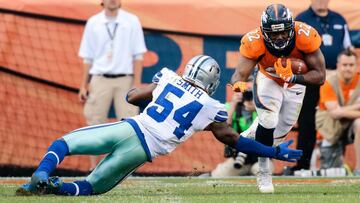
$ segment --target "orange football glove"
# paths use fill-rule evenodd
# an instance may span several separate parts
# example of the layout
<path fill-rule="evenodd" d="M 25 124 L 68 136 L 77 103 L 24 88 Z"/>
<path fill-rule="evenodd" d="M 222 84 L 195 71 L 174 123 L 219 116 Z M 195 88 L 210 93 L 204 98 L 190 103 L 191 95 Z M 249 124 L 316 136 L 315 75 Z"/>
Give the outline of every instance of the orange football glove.
<path fill-rule="evenodd" d="M 291 61 L 290 59 L 286 59 L 286 67 L 283 67 L 281 60 L 283 59 L 279 58 L 277 58 L 279 59 L 275 62 L 274 67 L 277 75 L 286 82 L 290 82 L 291 83 L 293 81 L 294 77 L 291 66 Z"/>
<path fill-rule="evenodd" d="M 238 82 L 234 83 L 232 87 L 233 91 L 238 92 L 245 92 L 247 88 L 247 83 L 243 81 L 236 81 Z"/>

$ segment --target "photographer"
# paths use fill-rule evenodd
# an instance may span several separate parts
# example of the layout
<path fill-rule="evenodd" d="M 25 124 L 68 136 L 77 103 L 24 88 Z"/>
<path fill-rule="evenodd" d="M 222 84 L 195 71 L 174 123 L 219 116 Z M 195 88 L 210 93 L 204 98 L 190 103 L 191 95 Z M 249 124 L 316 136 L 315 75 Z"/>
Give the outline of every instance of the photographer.
<path fill-rule="evenodd" d="M 257 116 L 255 109 L 255 105 L 253 101 L 252 82 L 248 82 L 247 85 L 248 89 L 243 93 L 239 92 L 235 92 L 232 97 L 232 101 L 226 103 L 226 109 L 227 107 L 229 117 L 227 121 L 229 125 L 231 125 L 234 130 L 240 133 L 248 129 Z M 230 147 L 225 145 L 224 155 L 227 159 L 222 163 L 218 164 L 216 168 L 209 174 L 213 177 L 221 177 L 243 175 L 254 175 L 257 171 L 257 157 L 252 155 L 248 155 L 237 151 Z"/>

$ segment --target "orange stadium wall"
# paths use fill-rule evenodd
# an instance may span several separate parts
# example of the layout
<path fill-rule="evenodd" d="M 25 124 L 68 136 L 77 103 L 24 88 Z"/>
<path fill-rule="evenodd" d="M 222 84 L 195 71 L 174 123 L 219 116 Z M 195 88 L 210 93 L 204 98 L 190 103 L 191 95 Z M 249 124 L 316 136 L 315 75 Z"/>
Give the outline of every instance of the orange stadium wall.
<path fill-rule="evenodd" d="M 0 15 L 0 157 L 0 165 L 32 168 L 36 166 L 46 150 L 47 146 L 55 139 L 70 131 L 85 125 L 82 110 L 82 106 L 77 99 L 77 89 L 80 83 L 82 71 L 81 61 L 77 56 L 85 20 L 72 20 L 18 12 L 11 10 L 1 10 Z M 230 79 L 237 61 L 240 35 L 228 36 L 184 33 L 180 32 L 157 31 L 153 29 L 145 29 L 145 39 L 149 51 L 145 56 L 142 83 L 150 83 L 153 75 L 163 67 L 167 67 L 179 73 L 183 71 L 184 64 L 195 54 L 205 54 L 213 56 L 219 63 L 222 68 L 222 74 L 221 83 L 215 97 L 223 102 L 230 98 L 231 92 L 226 84 Z M 189 174 L 209 171 L 215 167 L 217 163 L 223 161 L 223 145 L 215 140 L 210 133 L 198 133 L 180 146 L 170 155 L 159 158 L 141 167 L 137 172 L 147 174 Z M 65 160 L 60 168 L 83 171 L 87 171 L 89 167 L 89 161 L 87 157 L 74 156 Z M 360 46 L 359 30 L 352 30 L 352 37 L 356 45 Z M 284 162 L 277 162 L 276 172 L 280 172 Z M 353 160 L 351 148 L 349 152 L 350 162 Z M 289 137 L 295 137 L 297 132 L 292 132 Z"/>

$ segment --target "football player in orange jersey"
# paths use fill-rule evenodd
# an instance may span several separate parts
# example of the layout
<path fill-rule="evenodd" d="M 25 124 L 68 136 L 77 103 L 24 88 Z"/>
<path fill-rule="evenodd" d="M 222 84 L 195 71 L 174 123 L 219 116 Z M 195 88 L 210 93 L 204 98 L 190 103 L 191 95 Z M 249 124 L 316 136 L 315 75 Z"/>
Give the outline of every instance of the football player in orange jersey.
<path fill-rule="evenodd" d="M 321 43 L 321 38 L 317 31 L 310 26 L 304 23 L 294 21 L 290 10 L 283 5 L 279 4 L 272 4 L 266 8 L 261 17 L 261 26 L 243 36 L 240 47 L 240 57 L 237 68 L 232 77 L 233 91 L 243 91 L 245 82 L 256 66 L 256 79 L 254 83 L 254 99 L 258 116 L 258 121 L 254 121 L 253 125 L 243 134 L 249 136 L 254 136 L 257 141 L 270 146 L 281 142 L 296 122 L 301 108 L 305 90 L 305 85 L 315 84 L 320 85 L 324 83 L 325 79 L 325 63 L 323 55 L 319 48 Z M 259 172 L 257 176 L 257 181 L 258 189 L 263 193 L 273 193 L 274 191 L 268 158 L 259 157 Z M 302 75 L 296 75 L 292 73 L 291 63 L 288 59 L 285 68 L 280 61 L 282 57 L 291 58 L 298 58 L 304 60 L 309 70 L 308 72 Z"/>

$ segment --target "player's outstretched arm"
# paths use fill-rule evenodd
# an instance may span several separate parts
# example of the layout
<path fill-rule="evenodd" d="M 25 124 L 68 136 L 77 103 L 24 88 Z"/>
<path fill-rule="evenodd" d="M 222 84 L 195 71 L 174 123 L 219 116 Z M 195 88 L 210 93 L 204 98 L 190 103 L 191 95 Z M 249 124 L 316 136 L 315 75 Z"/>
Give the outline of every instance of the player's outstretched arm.
<path fill-rule="evenodd" d="M 152 92 L 156 87 L 156 85 L 155 82 L 144 87 L 134 88 L 128 91 L 126 98 L 127 102 L 140 107 L 144 107 L 149 103 L 151 102 L 152 98 Z"/>
<path fill-rule="evenodd" d="M 304 84 L 308 84 L 321 85 L 325 82 L 326 76 L 325 60 L 323 55 L 320 49 L 318 49 L 318 50 L 312 53 L 304 55 L 304 60 L 309 68 L 309 71 L 305 74 L 303 75 L 304 83 Z"/>
<path fill-rule="evenodd" d="M 295 162 L 301 158 L 302 154 L 302 150 L 297 150 L 289 149 L 288 146 L 293 142 L 291 141 L 285 142 L 276 147 L 272 147 L 266 146 L 254 140 L 240 136 L 230 127 L 224 122 L 219 123 L 213 122 L 205 129 L 212 131 L 215 137 L 221 142 L 230 146 L 234 148 L 238 151 L 249 154 L 254 154 L 263 157 L 268 157 L 290 162 Z"/>

